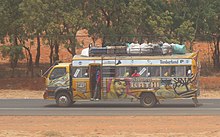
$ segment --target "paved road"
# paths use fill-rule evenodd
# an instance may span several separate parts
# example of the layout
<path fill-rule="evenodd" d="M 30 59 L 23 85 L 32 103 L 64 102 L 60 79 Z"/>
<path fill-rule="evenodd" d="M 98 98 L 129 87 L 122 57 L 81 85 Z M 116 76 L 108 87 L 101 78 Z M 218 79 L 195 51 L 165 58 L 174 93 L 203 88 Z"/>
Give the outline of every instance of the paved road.
<path fill-rule="evenodd" d="M 178 100 L 168 100 L 164 101 L 159 105 L 157 105 L 153 108 L 142 108 L 138 101 L 133 102 L 125 101 L 119 101 L 115 102 L 111 101 L 107 101 L 89 102 L 91 101 L 83 102 L 76 102 L 73 106 L 66 108 L 60 108 L 55 105 L 55 101 L 51 101 L 38 99 L 0 99 L 0 115 L 42 115 L 47 116 L 45 115 L 64 116 L 62 115 L 69 116 L 83 116 L 88 115 L 92 116 L 115 115 L 153 115 L 151 116 L 158 115 L 220 115 L 220 99 L 199 99 L 199 103 L 200 103 L 198 107 L 194 107 L 192 101 L 188 99 Z"/>

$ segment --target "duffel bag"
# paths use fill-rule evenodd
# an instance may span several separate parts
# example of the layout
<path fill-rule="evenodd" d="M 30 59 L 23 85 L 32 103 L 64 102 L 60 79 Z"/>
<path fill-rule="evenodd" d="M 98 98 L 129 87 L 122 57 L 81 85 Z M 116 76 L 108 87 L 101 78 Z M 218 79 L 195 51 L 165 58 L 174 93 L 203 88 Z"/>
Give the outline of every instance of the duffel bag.
<path fill-rule="evenodd" d="M 186 52 L 186 46 L 185 45 L 173 44 L 172 45 L 173 53 L 176 54 L 185 54 Z"/>

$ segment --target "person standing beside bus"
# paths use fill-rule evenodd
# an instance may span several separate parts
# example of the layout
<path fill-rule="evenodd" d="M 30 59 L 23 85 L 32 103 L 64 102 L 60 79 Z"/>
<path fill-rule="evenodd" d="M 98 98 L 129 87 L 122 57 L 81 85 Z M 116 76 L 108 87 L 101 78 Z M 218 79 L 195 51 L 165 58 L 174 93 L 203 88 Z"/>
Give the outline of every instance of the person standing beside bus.
<path fill-rule="evenodd" d="M 100 70 L 98 69 L 97 68 L 96 75 L 96 79 L 95 92 L 93 98 L 93 99 L 98 100 L 99 100 L 100 84 L 101 80 Z"/>

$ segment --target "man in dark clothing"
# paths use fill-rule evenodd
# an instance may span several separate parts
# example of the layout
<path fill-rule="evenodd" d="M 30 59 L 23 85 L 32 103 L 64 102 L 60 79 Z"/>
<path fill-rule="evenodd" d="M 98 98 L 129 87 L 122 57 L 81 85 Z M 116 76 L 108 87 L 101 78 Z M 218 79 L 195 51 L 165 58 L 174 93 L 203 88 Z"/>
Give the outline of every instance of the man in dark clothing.
<path fill-rule="evenodd" d="M 93 99 L 98 100 L 99 100 L 100 86 L 101 78 L 100 71 L 101 70 L 97 69 L 96 74 L 96 86 L 95 84 L 96 88 L 95 86 L 95 92 L 93 98 Z"/>

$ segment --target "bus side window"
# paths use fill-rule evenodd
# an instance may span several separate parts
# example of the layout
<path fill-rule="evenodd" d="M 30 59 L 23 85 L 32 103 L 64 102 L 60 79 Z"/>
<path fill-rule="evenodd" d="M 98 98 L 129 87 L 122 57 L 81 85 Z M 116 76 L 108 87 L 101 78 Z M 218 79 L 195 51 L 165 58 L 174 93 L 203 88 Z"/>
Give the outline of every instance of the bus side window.
<path fill-rule="evenodd" d="M 77 68 L 73 68 L 72 74 L 73 78 L 82 78 L 89 77 L 88 68 L 89 67 L 81 67 L 83 68 L 75 67 Z"/>
<path fill-rule="evenodd" d="M 129 72 L 126 72 L 126 67 L 117 67 L 116 72 L 116 77 L 128 77 L 129 76 Z"/>
<path fill-rule="evenodd" d="M 126 74 L 125 72 L 124 77 L 130 77 L 132 75 L 131 68 L 132 67 L 125 67 Z"/>
<path fill-rule="evenodd" d="M 171 77 L 175 77 L 176 75 L 176 70 L 174 66 L 171 66 Z"/>
<path fill-rule="evenodd" d="M 139 75 L 140 73 L 140 77 L 148 77 L 148 70 L 147 72 L 148 68 L 146 67 L 138 67 L 138 70 L 137 68 Z"/>
<path fill-rule="evenodd" d="M 163 77 L 167 77 L 171 76 L 171 67 L 160 67 L 162 68 L 162 72 L 161 76 Z"/>
<path fill-rule="evenodd" d="M 160 75 L 160 67 L 153 66 L 155 67 L 148 67 L 148 77 L 159 77 Z"/>
<path fill-rule="evenodd" d="M 82 68 L 82 77 L 84 78 L 89 77 L 89 74 L 88 67 L 84 67 L 86 68 Z"/>
<path fill-rule="evenodd" d="M 114 76 L 119 74 L 116 74 L 116 71 L 114 66 L 106 66 L 102 68 L 102 76 L 105 77 L 116 77 Z"/>
<path fill-rule="evenodd" d="M 174 66 L 165 66 L 167 67 L 162 67 L 162 75 L 160 76 L 165 77 L 175 77 L 176 75 L 176 71 Z"/>
<path fill-rule="evenodd" d="M 191 66 L 187 66 L 186 69 L 186 76 L 188 77 L 192 76 L 192 73 Z"/>
<path fill-rule="evenodd" d="M 81 74 L 81 69 L 79 68 L 73 68 L 72 72 L 72 76 L 73 78 L 77 78 L 81 76 L 80 72 Z"/>
<path fill-rule="evenodd" d="M 176 76 L 179 77 L 185 77 L 186 76 L 185 73 L 185 66 L 177 66 L 176 69 Z"/>

